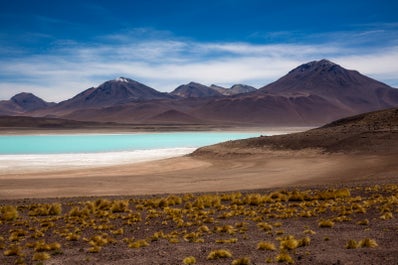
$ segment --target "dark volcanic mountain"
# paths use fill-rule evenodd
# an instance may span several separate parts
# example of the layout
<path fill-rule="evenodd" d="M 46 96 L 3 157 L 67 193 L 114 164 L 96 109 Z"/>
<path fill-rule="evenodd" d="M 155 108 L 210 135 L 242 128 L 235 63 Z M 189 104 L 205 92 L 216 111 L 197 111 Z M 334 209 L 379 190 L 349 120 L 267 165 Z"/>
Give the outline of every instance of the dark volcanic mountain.
<path fill-rule="evenodd" d="M 358 113 L 397 106 L 398 100 L 398 89 L 393 89 L 387 85 L 363 75 L 356 71 L 344 69 L 344 68 L 327 60 L 315 61 L 304 64 L 296 68 L 280 79 L 260 89 L 261 91 L 279 95 L 287 95 L 287 96 L 300 94 L 317 95 L 327 100 L 340 108 L 352 113 Z"/>
<path fill-rule="evenodd" d="M 13 96 L 10 100 L 0 101 L 0 115 L 15 115 L 23 113 L 47 108 L 55 105 L 55 103 L 51 103 L 47 102 L 31 93 L 22 92 Z"/>
<path fill-rule="evenodd" d="M 236 84 L 229 88 L 225 88 L 220 86 L 214 85 L 212 85 L 209 87 L 215 90 L 224 95 L 228 96 L 240 94 L 245 93 L 253 92 L 257 90 L 257 89 L 251 86 L 240 84 Z"/>
<path fill-rule="evenodd" d="M 74 109 L 87 108 L 99 108 L 122 104 L 132 101 L 145 101 L 149 100 L 171 98 L 171 96 L 166 93 L 162 93 L 141 83 L 124 77 L 122 77 L 108 81 L 95 88 L 90 88 L 70 99 L 62 102 L 57 107 L 57 109 L 62 108 Z"/>
<path fill-rule="evenodd" d="M 182 85 L 178 87 L 173 91 L 169 94 L 176 96 L 184 98 L 201 98 L 214 97 L 218 97 L 222 96 L 222 94 L 212 88 L 198 83 L 192 82 L 188 84 Z"/>

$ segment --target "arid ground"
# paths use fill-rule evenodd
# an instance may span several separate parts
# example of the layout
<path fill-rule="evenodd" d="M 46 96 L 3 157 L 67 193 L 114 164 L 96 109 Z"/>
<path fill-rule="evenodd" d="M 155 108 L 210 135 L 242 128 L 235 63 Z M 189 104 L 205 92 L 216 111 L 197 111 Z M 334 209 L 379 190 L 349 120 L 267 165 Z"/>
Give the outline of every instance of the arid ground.
<path fill-rule="evenodd" d="M 0 229 L 0 263 L 56 264 L 185 264 L 245 264 L 287 263 L 306 264 L 398 264 L 398 225 L 396 217 L 398 213 L 398 111 L 390 110 L 348 119 L 306 132 L 282 136 L 264 137 L 241 141 L 229 142 L 199 149 L 189 156 L 139 164 L 77 170 L 62 169 L 58 171 L 26 172 L 19 174 L 0 173 L 1 224 Z"/>

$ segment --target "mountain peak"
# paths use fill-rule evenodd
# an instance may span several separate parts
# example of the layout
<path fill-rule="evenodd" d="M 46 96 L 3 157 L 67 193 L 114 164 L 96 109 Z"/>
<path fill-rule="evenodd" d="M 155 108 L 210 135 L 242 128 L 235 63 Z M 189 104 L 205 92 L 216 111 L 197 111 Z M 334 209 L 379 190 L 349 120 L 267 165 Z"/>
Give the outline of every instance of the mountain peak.
<path fill-rule="evenodd" d="M 222 96 L 222 94 L 210 87 L 194 82 L 190 82 L 190 83 L 177 87 L 175 90 L 170 93 L 172 95 L 184 98 L 201 98 L 218 96 Z"/>
<path fill-rule="evenodd" d="M 104 82 L 97 87 L 90 88 L 80 93 L 74 97 L 61 103 L 62 107 L 71 109 L 75 109 L 87 107 L 93 108 L 96 107 L 100 108 L 105 107 L 109 107 L 118 104 L 124 104 L 129 102 L 136 101 L 171 98 L 168 94 L 160 92 L 137 81 L 124 77 L 120 77 L 115 79 Z"/>
<path fill-rule="evenodd" d="M 31 93 L 23 92 L 15 95 L 10 99 L 12 102 L 18 105 L 27 111 L 31 111 L 45 108 L 53 104 L 47 102 Z"/>
<path fill-rule="evenodd" d="M 342 67 L 338 65 L 333 62 L 326 59 L 324 59 L 317 61 L 313 61 L 303 64 L 292 70 L 289 73 L 311 72 L 315 71 L 318 72 L 333 69 L 343 69 Z"/>
<path fill-rule="evenodd" d="M 131 79 L 123 77 L 119 77 L 119 78 L 114 79 L 114 81 L 127 83 L 133 81 Z"/>
<path fill-rule="evenodd" d="M 260 89 L 260 91 L 286 96 L 309 95 L 317 96 L 329 101 L 333 102 L 333 104 L 340 107 L 343 106 L 348 110 L 353 109 L 365 111 L 380 109 L 386 106 L 391 107 L 396 106 L 397 93 L 390 87 L 382 83 L 363 75 L 356 71 L 346 69 L 328 60 L 324 59 L 319 61 L 314 61 L 300 65 L 278 80 Z"/>
<path fill-rule="evenodd" d="M 15 95 L 10 99 L 15 102 L 16 101 L 22 100 L 28 98 L 38 98 L 38 97 L 31 93 L 26 92 L 23 92 L 19 93 Z"/>
<path fill-rule="evenodd" d="M 212 84 L 210 87 L 223 95 L 229 96 L 234 95 L 256 91 L 257 89 L 251 86 L 242 84 L 235 84 L 229 88 L 227 88 L 220 86 Z"/>

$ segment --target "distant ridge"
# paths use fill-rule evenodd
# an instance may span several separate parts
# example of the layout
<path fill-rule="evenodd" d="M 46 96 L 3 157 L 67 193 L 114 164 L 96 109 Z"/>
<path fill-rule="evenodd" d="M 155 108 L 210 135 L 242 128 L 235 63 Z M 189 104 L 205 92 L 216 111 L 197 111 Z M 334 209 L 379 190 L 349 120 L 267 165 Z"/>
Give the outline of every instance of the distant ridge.
<path fill-rule="evenodd" d="M 340 118 L 365 112 L 390 108 L 398 106 L 398 90 L 353 70 L 348 70 L 333 62 L 324 59 L 303 64 L 290 71 L 284 76 L 274 82 L 259 89 L 240 84 L 227 88 L 214 85 L 208 86 L 193 82 L 178 87 L 170 93 L 163 93 L 134 80 L 122 77 L 107 81 L 97 87 L 90 88 L 78 94 L 72 98 L 56 104 L 47 103 L 28 94 L 20 95 L 10 100 L 0 102 L 0 114 L 7 115 L 20 115 L 40 117 L 54 117 L 85 121 L 134 123 L 135 124 L 145 124 L 155 121 L 166 125 L 168 122 L 185 124 L 189 122 L 246 126 L 308 126 L 321 125 Z"/>
<path fill-rule="evenodd" d="M 212 88 L 198 83 L 192 82 L 189 83 L 178 87 L 175 90 L 170 93 L 172 95 L 184 98 L 201 98 L 214 97 L 218 97 L 222 96 L 222 94 L 216 90 Z"/>
<path fill-rule="evenodd" d="M 23 92 L 15 95 L 9 100 L 4 101 L 0 101 L 0 115 L 7 115 L 20 114 L 41 109 L 45 109 L 55 105 L 54 103 L 47 102 L 31 93 Z"/>
<path fill-rule="evenodd" d="M 247 85 L 240 84 L 236 84 L 229 88 L 226 88 L 219 86 L 213 84 L 209 87 L 215 90 L 224 95 L 228 96 L 240 94 L 245 93 L 253 92 L 257 90 L 257 89 L 251 86 Z"/>

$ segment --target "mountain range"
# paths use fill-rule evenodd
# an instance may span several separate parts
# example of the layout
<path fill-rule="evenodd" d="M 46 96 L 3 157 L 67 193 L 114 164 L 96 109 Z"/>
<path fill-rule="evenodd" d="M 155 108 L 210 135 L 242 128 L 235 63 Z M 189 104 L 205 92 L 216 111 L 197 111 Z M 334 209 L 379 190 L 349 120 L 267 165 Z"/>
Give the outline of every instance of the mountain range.
<path fill-rule="evenodd" d="M 70 99 L 57 103 L 49 103 L 29 93 L 21 93 L 16 95 L 9 100 L 0 101 L 0 115 L 62 118 L 81 121 L 117 122 L 139 124 L 226 124 L 271 126 L 294 125 L 320 125 L 344 117 L 366 112 L 394 107 L 398 107 L 398 90 L 353 70 L 348 70 L 326 59 L 307 63 L 299 66 L 274 82 L 258 89 L 250 86 L 239 84 L 226 88 L 215 85 L 208 86 L 193 82 L 179 86 L 173 91 L 169 93 L 163 93 L 136 81 L 123 77 L 107 81 L 99 86 L 87 89 Z"/>

